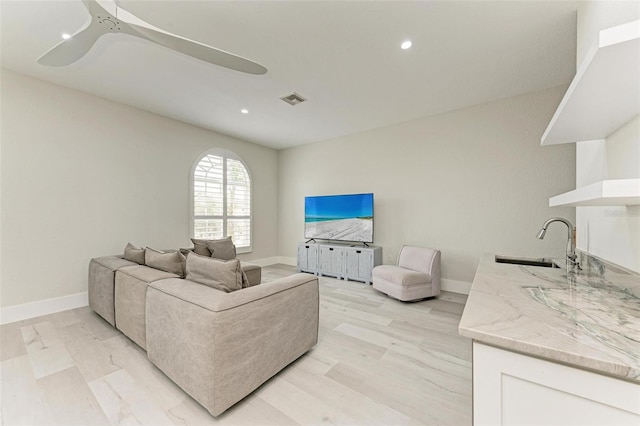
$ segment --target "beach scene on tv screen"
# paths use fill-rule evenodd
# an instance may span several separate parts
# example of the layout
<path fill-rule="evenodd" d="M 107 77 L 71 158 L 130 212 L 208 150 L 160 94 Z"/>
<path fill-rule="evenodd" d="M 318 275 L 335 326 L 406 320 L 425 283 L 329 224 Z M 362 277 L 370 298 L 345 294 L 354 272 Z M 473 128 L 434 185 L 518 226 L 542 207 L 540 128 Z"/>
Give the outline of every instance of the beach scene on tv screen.
<path fill-rule="evenodd" d="M 373 194 L 356 194 L 335 196 L 305 197 L 305 238 L 352 241 L 373 242 Z"/>

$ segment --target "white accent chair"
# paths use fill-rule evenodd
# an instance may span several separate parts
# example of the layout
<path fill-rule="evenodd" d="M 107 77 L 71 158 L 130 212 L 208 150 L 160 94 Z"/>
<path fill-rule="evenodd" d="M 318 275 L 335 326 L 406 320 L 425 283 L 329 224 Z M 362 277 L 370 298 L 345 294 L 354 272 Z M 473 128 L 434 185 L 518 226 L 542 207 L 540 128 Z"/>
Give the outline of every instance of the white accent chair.
<path fill-rule="evenodd" d="M 375 267 L 372 272 L 372 278 L 373 288 L 401 301 L 412 301 L 439 295 L 441 290 L 440 279 L 440 269 L 441 251 L 436 249 L 411 246 L 404 245 L 401 249 L 398 257 L 397 266 L 391 265 L 380 265 Z"/>

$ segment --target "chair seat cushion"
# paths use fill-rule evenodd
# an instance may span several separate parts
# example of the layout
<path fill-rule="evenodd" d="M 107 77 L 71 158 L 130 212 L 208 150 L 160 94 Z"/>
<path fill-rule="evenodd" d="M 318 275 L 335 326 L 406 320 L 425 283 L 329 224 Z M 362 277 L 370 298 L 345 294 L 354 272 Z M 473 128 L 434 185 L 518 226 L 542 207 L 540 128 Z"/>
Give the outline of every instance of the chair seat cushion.
<path fill-rule="evenodd" d="M 398 267 L 393 265 L 379 265 L 374 268 L 372 273 L 374 277 L 378 277 L 387 281 L 399 284 L 400 285 L 412 285 L 430 283 L 431 281 L 431 275 Z"/>

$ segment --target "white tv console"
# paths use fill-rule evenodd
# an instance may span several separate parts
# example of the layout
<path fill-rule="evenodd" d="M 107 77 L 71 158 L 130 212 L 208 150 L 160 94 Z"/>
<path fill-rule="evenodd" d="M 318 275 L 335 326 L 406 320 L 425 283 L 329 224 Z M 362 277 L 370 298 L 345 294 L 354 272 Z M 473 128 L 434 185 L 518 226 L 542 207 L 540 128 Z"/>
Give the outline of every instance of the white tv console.
<path fill-rule="evenodd" d="M 382 248 L 375 246 L 364 247 L 352 245 L 312 242 L 314 243 L 298 243 L 297 266 L 299 272 L 308 272 L 323 276 L 332 276 L 340 279 L 360 281 L 371 284 L 372 269 L 382 263 Z"/>

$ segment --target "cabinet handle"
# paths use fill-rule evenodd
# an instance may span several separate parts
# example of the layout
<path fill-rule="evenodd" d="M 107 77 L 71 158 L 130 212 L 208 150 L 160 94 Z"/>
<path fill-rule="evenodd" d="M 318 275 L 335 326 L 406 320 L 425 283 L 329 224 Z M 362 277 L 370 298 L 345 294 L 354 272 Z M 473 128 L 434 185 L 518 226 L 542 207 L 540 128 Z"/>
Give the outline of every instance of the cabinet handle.
<path fill-rule="evenodd" d="M 330 251 L 333 251 L 335 249 L 333 248 L 329 248 Z"/>
<path fill-rule="evenodd" d="M 359 250 L 356 251 L 357 254 L 361 254 L 361 251 Z"/>
<path fill-rule="evenodd" d="M 304 247 L 308 249 L 309 247 L 310 246 L 306 246 Z"/>

